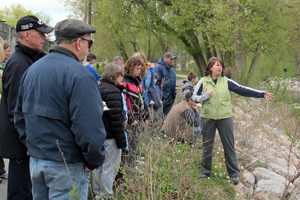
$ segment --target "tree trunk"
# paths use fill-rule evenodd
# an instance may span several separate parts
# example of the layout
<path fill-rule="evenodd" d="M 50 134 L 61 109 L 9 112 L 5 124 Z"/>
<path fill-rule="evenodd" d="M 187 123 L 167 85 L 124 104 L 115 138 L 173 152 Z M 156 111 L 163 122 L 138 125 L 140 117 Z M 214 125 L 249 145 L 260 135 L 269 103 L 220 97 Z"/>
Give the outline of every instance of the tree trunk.
<path fill-rule="evenodd" d="M 240 40 L 237 40 L 235 46 L 235 64 L 237 71 L 237 81 L 242 82 L 246 67 L 246 57 L 244 49 Z"/>
<path fill-rule="evenodd" d="M 201 74 L 200 75 L 200 76 L 204 76 L 205 75 L 205 71 L 206 63 L 204 58 L 202 54 L 203 53 L 194 53 L 196 54 L 191 54 L 194 59 L 195 63 L 199 70 Z"/>
<path fill-rule="evenodd" d="M 226 51 L 223 56 L 225 58 L 223 60 L 225 67 L 230 67 L 234 68 L 234 65 L 232 61 L 232 52 Z"/>
<path fill-rule="evenodd" d="M 122 41 L 120 41 L 116 43 L 116 45 L 118 49 L 119 50 L 122 57 L 123 57 L 124 61 L 127 61 L 128 59 L 128 55 L 127 55 L 125 47 Z"/>
<path fill-rule="evenodd" d="M 294 74 L 295 76 L 299 74 L 299 64 L 300 62 L 299 53 L 295 53 L 294 56 Z"/>
<path fill-rule="evenodd" d="M 204 53 L 206 56 L 207 60 L 209 60 L 212 56 L 212 49 L 211 49 L 209 44 L 209 40 L 206 34 L 202 31 L 202 34 L 205 51 Z"/>
<path fill-rule="evenodd" d="M 248 72 L 247 77 L 245 81 L 245 84 L 248 85 L 250 81 L 250 80 L 253 76 L 256 66 L 258 62 L 258 58 L 259 59 L 262 47 L 262 44 L 259 42 L 257 45 L 255 54 L 252 60 L 251 65 Z"/>
<path fill-rule="evenodd" d="M 201 49 L 200 44 L 197 37 L 195 32 L 193 30 L 189 30 L 185 33 L 188 34 L 191 39 L 191 41 L 187 40 L 187 39 L 184 35 L 180 35 L 178 38 L 183 42 L 188 52 L 194 59 L 195 63 L 199 70 L 201 74 L 199 75 L 204 76 L 205 72 L 206 62 L 202 53 Z"/>
<path fill-rule="evenodd" d="M 215 45 L 216 56 L 222 60 L 224 64 L 224 59 L 222 58 L 222 54 L 217 45 Z"/>

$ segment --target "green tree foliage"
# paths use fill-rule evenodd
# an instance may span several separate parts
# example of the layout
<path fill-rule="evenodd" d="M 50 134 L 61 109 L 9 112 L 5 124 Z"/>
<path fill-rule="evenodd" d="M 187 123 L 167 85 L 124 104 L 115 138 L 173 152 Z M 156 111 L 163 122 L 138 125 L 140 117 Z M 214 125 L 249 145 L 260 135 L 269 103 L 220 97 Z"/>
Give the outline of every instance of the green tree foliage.
<path fill-rule="evenodd" d="M 5 6 L 4 8 L 0 9 L 0 19 L 5 20 L 7 24 L 12 25 L 10 26 L 15 26 L 17 22 L 20 18 L 25 16 L 28 15 L 34 15 L 41 19 L 45 24 L 49 24 L 51 20 L 51 16 L 49 14 L 45 14 L 45 13 L 41 11 L 37 13 L 32 12 L 34 11 L 28 10 L 23 6 L 20 4 L 13 4 L 9 7 Z"/>
<path fill-rule="evenodd" d="M 178 52 L 187 52 L 194 60 L 201 74 L 204 73 L 206 64 L 209 58 L 216 56 L 222 58 L 226 66 L 234 67 L 235 79 L 248 84 L 254 75 L 258 65 L 261 55 L 275 57 L 280 60 L 284 57 L 291 57 L 289 51 L 293 49 L 293 55 L 295 62 L 295 66 L 300 66 L 296 62 L 300 60 L 299 54 L 296 47 L 291 48 L 292 42 L 298 37 L 299 17 L 299 4 L 297 0 L 228 0 L 224 1 L 218 0 L 97 0 L 64 0 L 75 9 L 85 10 L 81 7 L 88 1 L 92 1 L 92 24 L 98 28 L 98 33 L 96 37 L 97 50 L 102 52 L 103 57 L 112 57 L 117 52 L 126 59 L 135 51 L 143 49 L 150 60 L 157 60 L 165 52 L 170 50 Z M 274 59 L 272 64 L 276 64 Z"/>
<path fill-rule="evenodd" d="M 286 27 L 288 32 L 287 39 L 288 37 L 288 51 L 294 59 L 294 75 L 299 75 L 300 54 L 300 48 L 299 50 L 300 42 L 300 30 L 299 32 L 300 26 L 300 5 L 298 0 L 289 0 L 291 1 L 287 1 L 287 7 L 286 11 L 285 16 L 288 26 Z"/>

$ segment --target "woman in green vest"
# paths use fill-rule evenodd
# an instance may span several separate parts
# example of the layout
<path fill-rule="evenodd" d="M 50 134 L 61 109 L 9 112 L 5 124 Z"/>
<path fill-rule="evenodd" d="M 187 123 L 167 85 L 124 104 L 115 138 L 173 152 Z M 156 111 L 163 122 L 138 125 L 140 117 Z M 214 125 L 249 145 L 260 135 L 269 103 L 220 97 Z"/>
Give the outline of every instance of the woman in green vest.
<path fill-rule="evenodd" d="M 215 57 L 209 59 L 206 67 L 205 76 L 197 84 L 194 91 L 192 99 L 198 102 L 202 102 L 202 106 L 200 115 L 202 124 L 203 148 L 203 152 L 201 166 L 201 173 L 198 178 L 205 178 L 211 176 L 212 162 L 212 155 L 216 129 L 218 130 L 223 146 L 227 170 L 229 175 L 232 179 L 233 184 L 235 185 L 239 184 L 239 174 L 240 174 L 238 162 L 235 149 L 233 129 L 233 123 L 230 91 L 234 92 L 240 95 L 248 97 L 272 99 L 275 96 L 267 91 L 262 91 L 243 86 L 224 76 L 224 66 L 222 61 Z"/>

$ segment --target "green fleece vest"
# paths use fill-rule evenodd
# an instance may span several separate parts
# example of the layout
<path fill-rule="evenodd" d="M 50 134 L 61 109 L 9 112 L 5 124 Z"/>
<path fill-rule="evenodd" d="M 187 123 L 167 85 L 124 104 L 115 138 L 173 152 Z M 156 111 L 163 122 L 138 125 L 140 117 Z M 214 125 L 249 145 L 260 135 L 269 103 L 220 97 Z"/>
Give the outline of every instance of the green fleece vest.
<path fill-rule="evenodd" d="M 210 76 L 206 77 L 202 78 L 203 83 L 203 87 L 202 94 L 207 90 L 207 92 L 209 92 L 213 90 L 213 96 L 204 102 L 203 102 L 201 110 L 201 117 L 217 120 L 218 119 L 223 119 L 232 117 L 231 99 L 230 92 L 228 89 L 228 85 L 227 78 L 225 77 L 218 77 L 216 85 Z"/>

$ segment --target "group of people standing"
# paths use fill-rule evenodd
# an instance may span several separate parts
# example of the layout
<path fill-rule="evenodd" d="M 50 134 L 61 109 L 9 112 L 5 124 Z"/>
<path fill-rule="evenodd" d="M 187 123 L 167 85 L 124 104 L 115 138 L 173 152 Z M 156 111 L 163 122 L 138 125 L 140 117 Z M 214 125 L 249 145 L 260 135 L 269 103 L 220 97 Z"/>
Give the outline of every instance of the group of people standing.
<path fill-rule="evenodd" d="M 176 77 L 172 63 L 177 57 L 168 51 L 159 59 L 158 66 L 153 68 L 143 53 L 137 52 L 123 64 L 123 59 L 118 56 L 103 68 L 101 76 L 91 67 L 97 57 L 91 53 L 87 57 L 86 69 L 82 64 L 93 43 L 91 34 L 97 32 L 94 27 L 76 19 L 65 19 L 56 24 L 54 33 L 56 40 L 48 55 L 41 51 L 46 38 L 45 34 L 50 33 L 54 28 L 45 24 L 35 16 L 29 15 L 18 20 L 16 29 L 19 39 L 14 52 L 5 65 L 2 80 L 3 86 L 0 110 L 0 157 L 9 158 L 8 188 L 7 199 L 71 199 L 69 192 L 76 186 L 76 190 L 82 199 L 87 199 L 88 187 L 91 170 L 94 170 L 93 184 L 97 199 L 107 199 L 113 196 L 113 183 L 121 165 L 127 166 L 127 169 L 139 173 L 144 173 L 137 166 L 137 151 L 140 134 L 149 123 L 150 110 L 155 111 L 162 121 L 167 116 L 162 129 L 167 134 L 178 131 L 169 129 L 167 123 L 177 125 L 193 134 L 189 140 L 193 142 L 194 128 L 200 127 L 203 138 L 203 152 L 200 179 L 211 175 L 211 156 L 216 128 L 219 131 L 224 148 L 227 169 L 234 182 L 238 182 L 239 169 L 234 146 L 232 113 L 230 105 L 230 90 L 244 96 L 271 99 L 273 94 L 263 91 L 258 91 L 239 85 L 230 79 L 223 76 L 224 65 L 220 59 L 216 58 L 209 59 L 204 77 L 197 83 L 196 88 L 185 92 L 183 102 L 173 106 L 176 95 Z M 196 82 L 195 74 L 191 74 L 189 80 L 192 87 Z M 200 115 L 197 103 L 202 103 Z M 170 114 L 174 111 L 176 115 Z"/>
<path fill-rule="evenodd" d="M 9 158 L 8 188 L 7 199 L 71 199 L 69 192 L 77 186 L 76 190 L 82 199 L 86 199 L 90 173 L 93 169 L 98 177 L 100 189 L 97 193 L 99 198 L 109 198 L 112 194 L 112 183 L 119 169 L 120 162 L 123 148 L 129 147 L 127 165 L 135 172 L 142 172 L 136 165 L 137 150 L 140 127 L 148 125 L 149 112 L 148 107 L 152 106 L 159 109 L 162 103 L 159 94 L 146 92 L 153 86 L 156 92 L 159 87 L 166 93 L 165 98 L 174 97 L 175 81 L 173 89 L 154 85 L 154 82 L 170 78 L 163 75 L 155 75 L 155 70 L 147 61 L 144 53 L 136 53 L 123 66 L 123 60 L 118 57 L 111 63 L 104 67 L 102 74 L 93 73 L 92 65 L 96 58 L 92 53 L 87 56 L 87 69 L 81 64 L 85 59 L 89 49 L 92 45 L 91 34 L 96 32 L 95 28 L 79 20 L 72 19 L 62 20 L 56 24 L 54 33 L 56 39 L 47 56 L 42 50 L 46 38 L 45 34 L 50 33 L 54 28 L 45 24 L 35 16 L 29 15 L 19 19 L 16 25 L 16 30 L 19 40 L 12 55 L 5 65 L 2 79 L 3 87 L 0 111 L 0 157 Z M 164 59 L 172 59 L 173 55 L 169 53 Z M 105 112 L 104 106 L 108 108 Z"/>
<path fill-rule="evenodd" d="M 162 85 L 157 85 L 158 80 L 164 79 L 166 82 L 171 78 L 163 74 L 158 75 L 153 67 L 147 60 L 145 55 L 141 52 L 137 52 L 130 57 L 123 66 L 123 59 L 118 56 L 114 58 L 113 62 L 107 65 L 103 69 L 102 76 L 99 83 L 102 98 L 109 110 L 105 111 L 102 118 L 107 132 L 107 137 L 104 143 L 106 151 L 106 159 L 101 167 L 95 170 L 95 175 L 93 178 L 93 185 L 94 193 L 99 194 L 105 198 L 114 195 L 112 190 L 114 179 L 118 172 L 120 164 L 128 170 L 142 174 L 143 172 L 137 165 L 137 152 L 142 131 L 149 125 L 150 115 L 151 111 L 162 118 L 162 105 L 165 99 L 161 99 L 161 94 L 160 90 L 169 92 L 171 89 Z M 172 98 L 176 98 L 173 95 L 176 85 L 174 72 L 170 65 L 169 69 L 173 71 L 174 75 L 173 79 L 175 84 L 172 85 Z M 122 172 L 119 172 L 118 178 L 122 183 Z M 166 59 L 170 59 L 171 53 L 165 54 Z M 126 138 L 128 138 L 128 142 L 126 144 Z"/>

